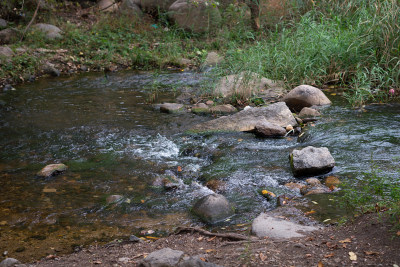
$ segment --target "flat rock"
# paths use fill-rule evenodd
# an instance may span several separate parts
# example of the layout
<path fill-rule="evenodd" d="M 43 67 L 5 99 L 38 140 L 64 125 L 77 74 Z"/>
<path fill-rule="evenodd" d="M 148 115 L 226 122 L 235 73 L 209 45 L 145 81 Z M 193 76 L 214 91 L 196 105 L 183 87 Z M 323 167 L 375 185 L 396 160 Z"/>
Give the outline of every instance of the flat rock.
<path fill-rule="evenodd" d="M 234 208 L 225 197 L 219 194 L 210 194 L 198 200 L 193 207 L 193 213 L 200 217 L 204 221 L 211 224 L 216 223 L 233 215 L 234 213 Z"/>
<path fill-rule="evenodd" d="M 264 122 L 255 126 L 255 134 L 262 137 L 281 137 L 286 135 L 286 130 L 282 127 L 278 125 L 268 122 Z"/>
<path fill-rule="evenodd" d="M 283 99 L 283 100 L 291 110 L 297 111 L 301 111 L 305 107 L 318 106 L 329 105 L 332 103 L 321 90 L 315 87 L 307 85 L 300 85 L 289 92 Z"/>
<path fill-rule="evenodd" d="M 265 107 L 257 107 L 244 110 L 229 116 L 225 116 L 203 123 L 195 125 L 191 130 L 196 131 L 204 132 L 205 131 L 251 131 L 255 130 L 256 126 L 268 122 L 285 128 L 288 124 L 295 125 L 297 124 L 296 121 L 291 112 L 284 102 L 279 102 Z"/>
<path fill-rule="evenodd" d="M 317 147 L 308 146 L 308 147 L 301 149 L 294 149 L 290 155 L 290 161 L 293 172 L 295 176 L 314 175 L 323 174 L 328 172 L 332 170 L 335 165 L 334 159 L 326 147 L 315 148 Z"/>
<path fill-rule="evenodd" d="M 317 117 L 321 116 L 321 113 L 317 110 L 312 108 L 306 107 L 305 107 L 300 111 L 299 116 L 301 118 L 310 118 Z"/>
<path fill-rule="evenodd" d="M 109 204 L 110 204 L 118 202 L 123 199 L 123 196 L 119 195 L 111 195 L 106 198 L 106 203 Z"/>
<path fill-rule="evenodd" d="M 182 110 L 184 106 L 183 104 L 173 103 L 165 103 L 158 106 L 160 107 L 160 111 L 166 113 L 174 113 L 182 111 Z"/>
<path fill-rule="evenodd" d="M 223 105 L 217 105 L 210 108 L 210 111 L 213 113 L 233 113 L 237 112 L 237 109 L 233 106 L 230 104 L 227 104 Z"/>
<path fill-rule="evenodd" d="M 165 249 L 158 250 L 151 253 L 139 264 L 139 266 L 148 267 L 162 267 L 177 266 L 179 262 L 183 259 L 184 255 L 184 252 L 178 250 L 174 250 L 169 248 L 163 248 Z"/>
<path fill-rule="evenodd" d="M 313 231 L 318 230 L 318 227 L 301 225 L 297 223 L 277 218 L 274 217 L 265 213 L 261 213 L 252 223 L 252 231 L 256 236 L 261 238 L 266 237 L 277 239 L 286 239 L 296 237 L 302 237 L 304 236 L 303 232 L 309 232 Z"/>
<path fill-rule="evenodd" d="M 7 258 L 0 262 L 0 267 L 26 267 L 26 265 L 21 263 L 20 261 L 14 258 Z"/>
<path fill-rule="evenodd" d="M 50 177 L 66 171 L 68 167 L 64 164 L 60 163 L 61 164 L 52 164 L 45 166 L 42 170 L 37 173 L 37 176 L 42 177 Z"/>

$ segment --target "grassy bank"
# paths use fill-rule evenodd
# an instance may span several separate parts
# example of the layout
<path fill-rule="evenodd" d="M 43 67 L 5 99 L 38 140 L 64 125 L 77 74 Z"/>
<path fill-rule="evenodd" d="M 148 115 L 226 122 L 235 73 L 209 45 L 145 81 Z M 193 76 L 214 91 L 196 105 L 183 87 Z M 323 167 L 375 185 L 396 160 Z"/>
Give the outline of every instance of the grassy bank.
<path fill-rule="evenodd" d="M 153 69 L 184 68 L 183 58 L 191 60 L 191 64 L 198 66 L 204 59 L 208 51 L 219 51 L 226 59 L 213 73 L 216 78 L 245 70 L 255 72 L 262 76 L 285 81 L 288 88 L 305 83 L 321 87 L 330 86 L 345 88 L 344 94 L 352 105 L 357 106 L 369 102 L 387 102 L 398 92 L 400 81 L 400 4 L 395 0 L 353 0 L 335 1 L 324 0 L 320 1 L 294 1 L 285 6 L 286 11 L 281 17 L 261 16 L 262 29 L 258 32 L 252 31 L 245 7 L 231 5 L 224 9 L 223 16 L 224 20 L 217 32 L 202 34 L 189 33 L 176 28 L 161 16 L 157 19 L 146 17 L 141 19 L 115 14 L 105 15 L 89 10 L 82 16 L 70 17 L 71 13 L 82 14 L 82 9 L 74 5 L 62 5 L 58 12 L 48 11 L 40 14 L 36 21 L 50 22 L 65 30 L 64 39 L 47 43 L 40 33 L 29 33 L 23 41 L 10 46 L 15 50 L 19 47 L 24 47 L 25 51 L 20 52 L 9 62 L 1 62 L 0 77 L 5 81 L 14 83 L 26 80 L 33 74 L 38 74 L 45 60 L 55 63 L 65 72 L 72 72 L 85 66 L 92 70 L 111 70 L 128 68 L 152 70 Z M 39 48 L 66 50 L 61 52 L 38 52 Z M 15 25 L 22 30 L 26 24 Z"/>

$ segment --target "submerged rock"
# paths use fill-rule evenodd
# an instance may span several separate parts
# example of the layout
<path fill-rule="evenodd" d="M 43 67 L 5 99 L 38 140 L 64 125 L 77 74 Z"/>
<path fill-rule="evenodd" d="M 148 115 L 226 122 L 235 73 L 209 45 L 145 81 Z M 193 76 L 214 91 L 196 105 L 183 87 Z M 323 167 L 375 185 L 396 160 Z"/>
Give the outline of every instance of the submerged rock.
<path fill-rule="evenodd" d="M 325 185 L 328 187 L 335 186 L 335 187 L 339 185 L 341 182 L 338 177 L 334 176 L 328 176 L 325 180 Z"/>
<path fill-rule="evenodd" d="M 295 176 L 312 175 L 324 174 L 332 170 L 335 165 L 335 162 L 327 147 L 322 147 L 318 148 L 309 146 L 302 149 L 295 149 L 290 155 L 290 161 L 293 172 Z"/>
<path fill-rule="evenodd" d="M 286 183 L 284 186 L 291 190 L 295 191 L 299 193 L 300 193 L 302 189 L 306 187 L 306 185 L 301 183 L 289 182 L 290 183 Z"/>
<path fill-rule="evenodd" d="M 321 113 L 317 110 L 312 108 L 306 107 L 305 107 L 300 111 L 299 116 L 301 118 L 310 118 L 317 117 L 321 116 Z"/>
<path fill-rule="evenodd" d="M 61 164 L 52 164 L 45 166 L 42 170 L 37 173 L 37 176 L 42 177 L 49 177 L 54 176 L 63 172 L 67 170 L 68 167 L 64 164 L 60 163 Z"/>
<path fill-rule="evenodd" d="M 284 127 L 289 124 L 295 125 L 296 121 L 292 114 L 284 102 L 280 102 L 264 107 L 257 107 L 241 111 L 235 114 L 218 118 L 207 122 L 196 125 L 191 129 L 195 131 L 251 131 L 255 130 L 256 126 L 268 122 L 279 126 Z"/>
<path fill-rule="evenodd" d="M 204 197 L 197 201 L 193 207 L 193 212 L 198 216 L 204 221 L 211 224 L 216 223 L 233 215 L 234 213 L 234 208 L 225 197 L 219 194 L 211 194 Z"/>
<path fill-rule="evenodd" d="M 266 237 L 277 239 L 283 239 L 297 237 L 302 237 L 305 235 L 300 232 L 308 232 L 317 230 L 319 228 L 312 226 L 307 226 L 292 222 L 281 219 L 279 219 L 265 213 L 261 213 L 252 223 L 252 231 L 256 236 L 261 238 Z"/>
<path fill-rule="evenodd" d="M 106 203 L 109 204 L 110 204 L 118 202 L 123 199 L 123 196 L 119 195 L 111 195 L 106 198 Z"/>
<path fill-rule="evenodd" d="M 315 87 L 307 85 L 300 85 L 289 92 L 283 99 L 283 100 L 291 110 L 297 111 L 301 111 L 305 107 L 328 105 L 332 103 L 321 90 Z"/>

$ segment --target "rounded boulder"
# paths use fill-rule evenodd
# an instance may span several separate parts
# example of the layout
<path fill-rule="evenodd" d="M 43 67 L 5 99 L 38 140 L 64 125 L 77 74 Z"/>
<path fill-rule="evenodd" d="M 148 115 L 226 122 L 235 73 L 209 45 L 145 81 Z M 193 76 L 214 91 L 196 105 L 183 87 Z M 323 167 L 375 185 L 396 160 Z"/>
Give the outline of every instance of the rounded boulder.
<path fill-rule="evenodd" d="M 283 100 L 290 109 L 296 111 L 300 111 L 305 107 L 318 106 L 329 105 L 332 103 L 321 90 L 315 87 L 307 85 L 300 85 L 289 92 L 283 99 Z"/>
<path fill-rule="evenodd" d="M 193 213 L 200 217 L 204 222 L 212 224 L 216 223 L 225 219 L 233 215 L 234 213 L 234 208 L 224 196 L 219 194 L 210 194 L 198 200 L 193 207 Z"/>

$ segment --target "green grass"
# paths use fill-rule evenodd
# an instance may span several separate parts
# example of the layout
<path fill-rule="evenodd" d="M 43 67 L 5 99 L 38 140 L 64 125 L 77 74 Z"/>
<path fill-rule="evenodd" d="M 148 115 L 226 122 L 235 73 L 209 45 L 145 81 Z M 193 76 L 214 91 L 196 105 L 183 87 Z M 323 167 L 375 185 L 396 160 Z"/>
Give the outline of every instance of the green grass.
<path fill-rule="evenodd" d="M 389 213 L 396 227 L 400 227 L 400 180 L 399 178 L 400 170 L 397 170 L 394 175 L 388 176 L 382 174 L 378 167 L 372 164 L 371 171 L 362 174 L 362 179 L 359 179 L 356 184 L 344 184 L 342 187 L 342 194 L 340 200 L 344 207 L 354 214 L 362 214 L 368 212 L 375 212 L 384 211 Z"/>

